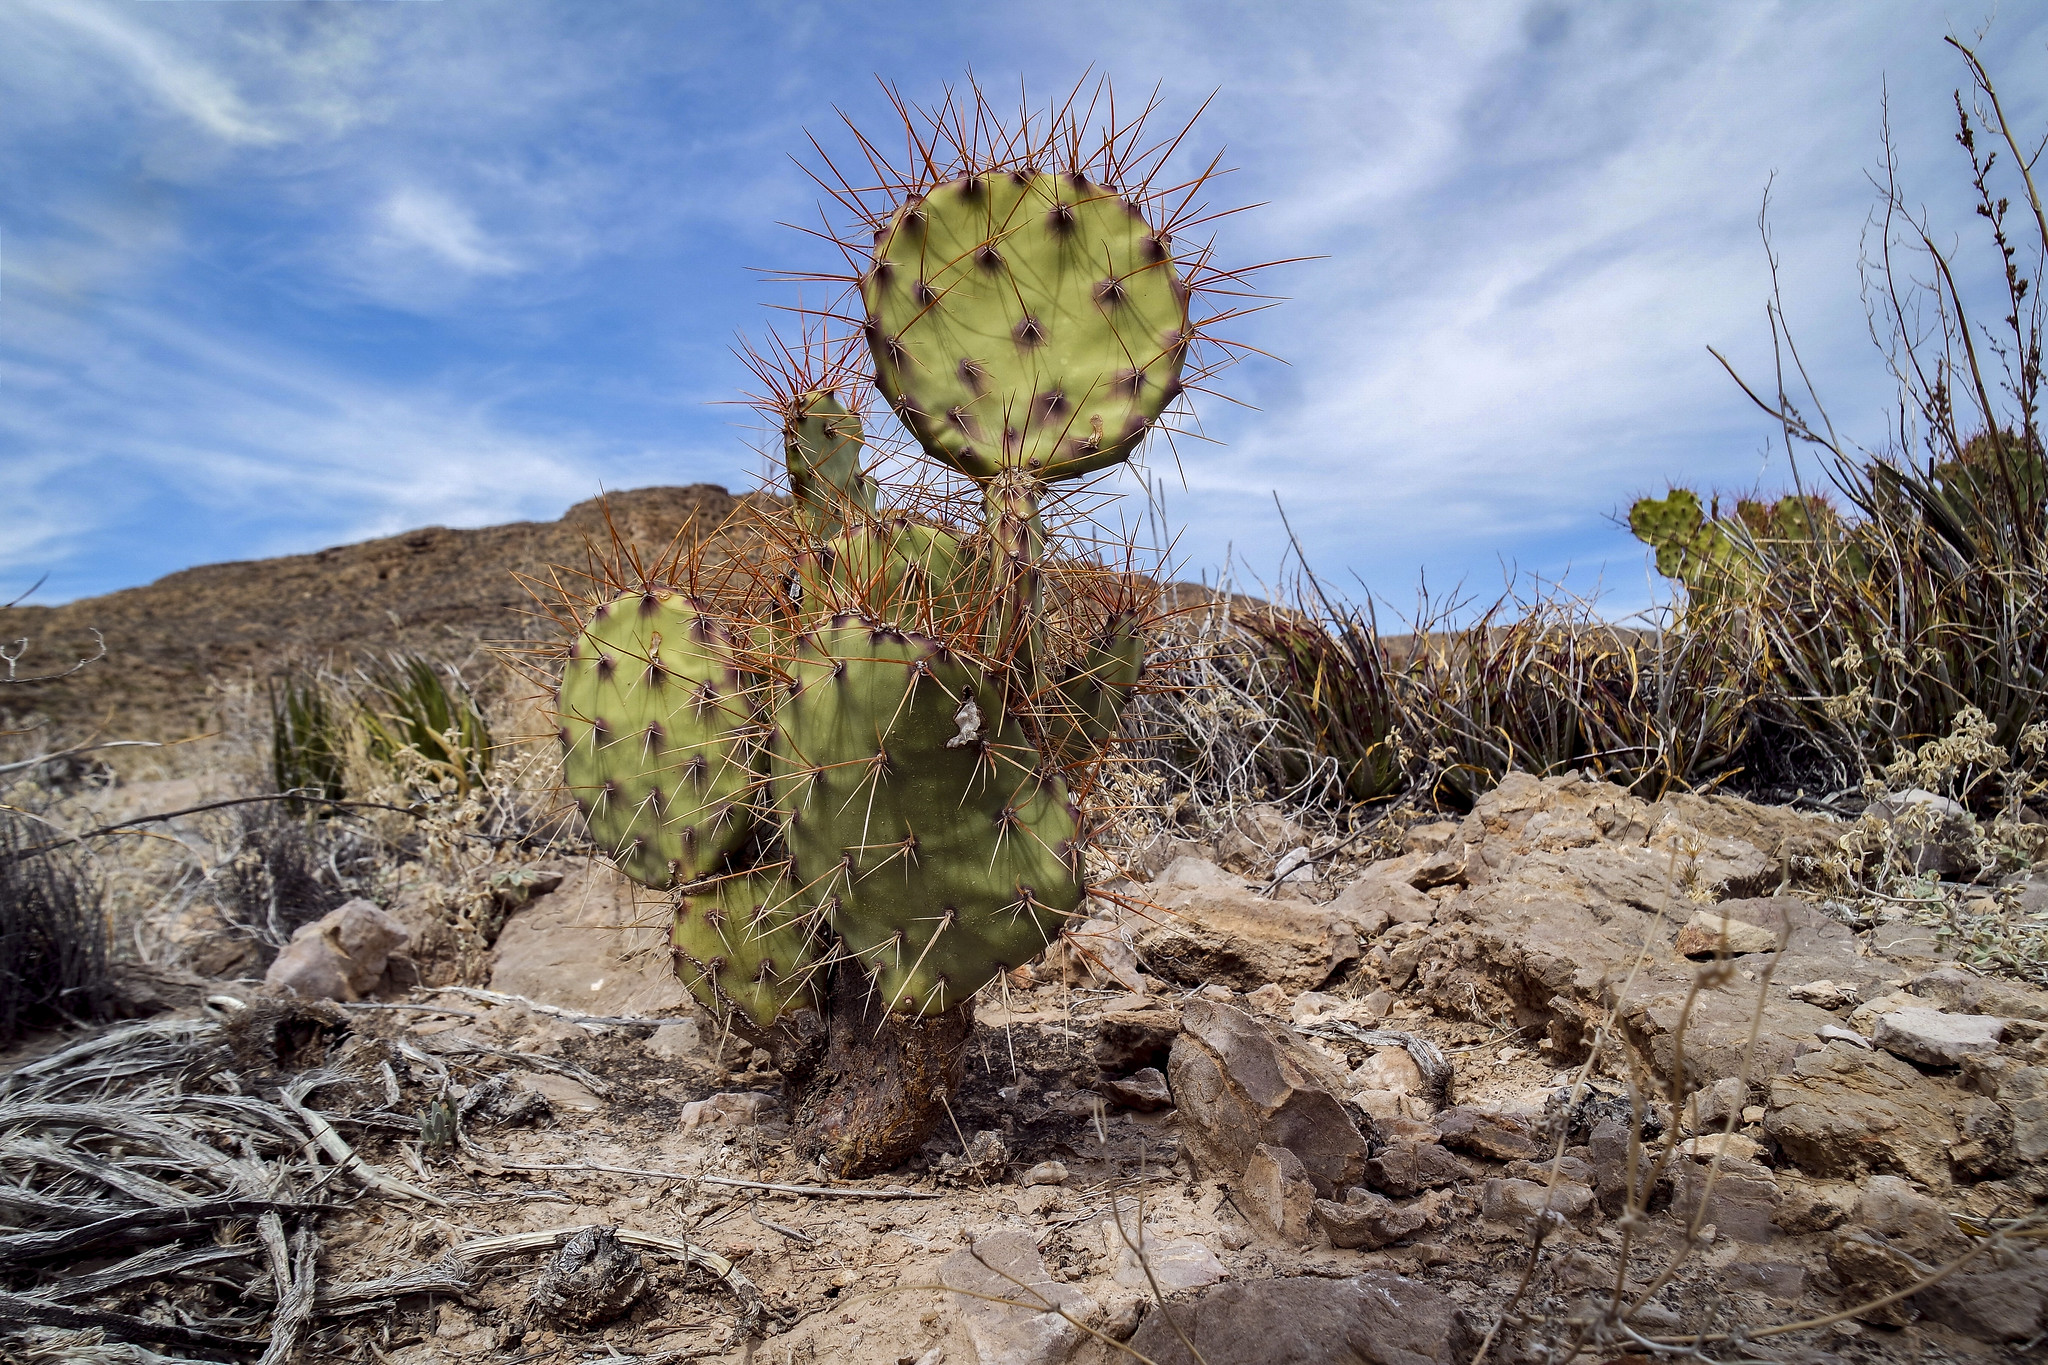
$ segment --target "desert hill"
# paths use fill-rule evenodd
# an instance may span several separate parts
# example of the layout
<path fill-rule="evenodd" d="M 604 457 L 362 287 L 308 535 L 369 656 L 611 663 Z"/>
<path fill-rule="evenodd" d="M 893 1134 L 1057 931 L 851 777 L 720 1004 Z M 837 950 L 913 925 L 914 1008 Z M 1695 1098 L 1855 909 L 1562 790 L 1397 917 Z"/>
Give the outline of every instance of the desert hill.
<path fill-rule="evenodd" d="M 51 672 L 95 651 L 94 628 L 104 634 L 107 658 L 69 679 L 0 691 L 0 729 L 34 715 L 49 717 L 51 735 L 172 739 L 208 728 L 213 722 L 209 680 L 246 674 L 261 678 L 309 662 L 340 667 L 392 650 L 415 651 L 456 662 L 471 658 L 484 642 L 526 638 L 538 632 L 530 599 L 514 573 L 540 574 L 550 565 L 581 565 L 591 544 L 607 545 L 606 512 L 624 540 L 656 554 L 678 534 L 691 541 L 713 534 L 743 500 L 719 486 L 698 484 L 618 492 L 577 504 L 556 521 L 515 523 L 469 530 L 435 526 L 307 554 L 200 566 L 171 574 L 153 583 L 55 607 L 24 605 L 0 610 L 0 639 L 31 641 L 21 669 L 26 676 Z M 496 667 L 477 660 L 470 672 L 480 683 Z"/>

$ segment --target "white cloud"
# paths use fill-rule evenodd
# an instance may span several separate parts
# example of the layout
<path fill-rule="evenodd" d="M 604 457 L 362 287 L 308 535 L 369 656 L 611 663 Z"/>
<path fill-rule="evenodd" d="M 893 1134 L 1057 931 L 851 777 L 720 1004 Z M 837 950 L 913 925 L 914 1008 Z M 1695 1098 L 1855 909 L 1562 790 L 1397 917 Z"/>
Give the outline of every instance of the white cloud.
<path fill-rule="evenodd" d="M 229 81 L 212 68 L 190 57 L 158 30 L 131 21 L 113 8 L 80 0 L 14 0 L 28 12 L 65 29 L 101 56 L 118 64 L 162 103 L 213 135 L 233 143 L 261 145 L 278 142 L 284 135 L 252 112 Z"/>
<path fill-rule="evenodd" d="M 382 232 L 378 244 L 399 250 L 416 249 L 429 253 L 441 263 L 473 275 L 496 275 L 514 273 L 519 267 L 513 259 L 492 246 L 468 210 L 437 191 L 410 186 L 394 192 L 384 201 L 377 216 Z"/>

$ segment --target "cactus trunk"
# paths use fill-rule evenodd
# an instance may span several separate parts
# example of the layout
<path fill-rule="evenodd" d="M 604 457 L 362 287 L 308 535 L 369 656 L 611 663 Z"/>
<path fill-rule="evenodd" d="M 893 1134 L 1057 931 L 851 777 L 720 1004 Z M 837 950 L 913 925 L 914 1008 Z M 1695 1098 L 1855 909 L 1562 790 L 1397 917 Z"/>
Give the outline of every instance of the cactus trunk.
<path fill-rule="evenodd" d="M 814 1035 L 805 1049 L 784 1054 L 785 1100 L 792 1117 L 797 1151 L 838 1179 L 857 1179 L 891 1170 L 914 1156 L 945 1119 L 950 1095 L 961 1079 L 965 1048 L 974 1027 L 971 997 L 933 1016 L 909 1016 L 888 1010 L 865 972 L 849 960 L 838 963 L 824 994 L 826 1030 L 822 1039 Z"/>

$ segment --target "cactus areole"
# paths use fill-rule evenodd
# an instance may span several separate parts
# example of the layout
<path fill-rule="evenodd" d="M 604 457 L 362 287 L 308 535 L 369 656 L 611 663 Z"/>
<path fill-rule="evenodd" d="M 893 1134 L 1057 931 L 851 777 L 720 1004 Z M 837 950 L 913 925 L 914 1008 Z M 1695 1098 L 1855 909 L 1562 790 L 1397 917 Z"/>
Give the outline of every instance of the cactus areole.
<path fill-rule="evenodd" d="M 580 608 L 556 695 L 566 785 L 599 848 L 628 876 L 671 897 L 673 960 L 688 990 L 727 1027 L 777 1053 L 803 1149 L 842 1176 L 884 1169 L 914 1154 L 937 1125 L 957 1075 L 976 993 L 1037 957 L 1084 908 L 1088 799 L 1144 667 L 1144 631 L 1157 591 L 1047 531 L 1060 486 L 1128 459 L 1178 397 L 1200 326 L 1147 182 L 1167 156 L 1133 157 L 1134 129 L 1107 129 L 1100 153 L 1083 159 L 1069 102 L 1029 130 L 924 153 L 879 206 L 850 186 L 839 200 L 861 203 L 859 269 L 842 278 L 863 322 L 859 338 L 813 340 L 764 367 L 787 470 L 788 511 L 758 514 L 769 550 L 725 565 L 711 585 L 701 557 L 627 575 Z M 937 516 L 930 496 L 891 507 L 868 467 L 862 397 L 881 397 L 927 456 L 968 481 Z M 996 126 L 978 96 L 976 118 L 951 124 L 935 110 L 926 130 Z"/>

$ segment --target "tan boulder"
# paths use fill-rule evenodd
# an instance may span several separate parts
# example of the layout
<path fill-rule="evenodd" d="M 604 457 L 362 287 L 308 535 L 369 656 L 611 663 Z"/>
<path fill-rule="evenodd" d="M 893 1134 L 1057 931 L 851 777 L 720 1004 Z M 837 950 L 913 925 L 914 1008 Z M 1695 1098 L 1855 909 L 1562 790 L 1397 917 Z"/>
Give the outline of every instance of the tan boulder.
<path fill-rule="evenodd" d="M 354 899 L 299 928 L 268 969 L 265 979 L 266 989 L 298 998 L 354 1001 L 373 990 L 384 977 L 391 957 L 403 951 L 410 937 L 404 927 L 369 900 Z"/>

